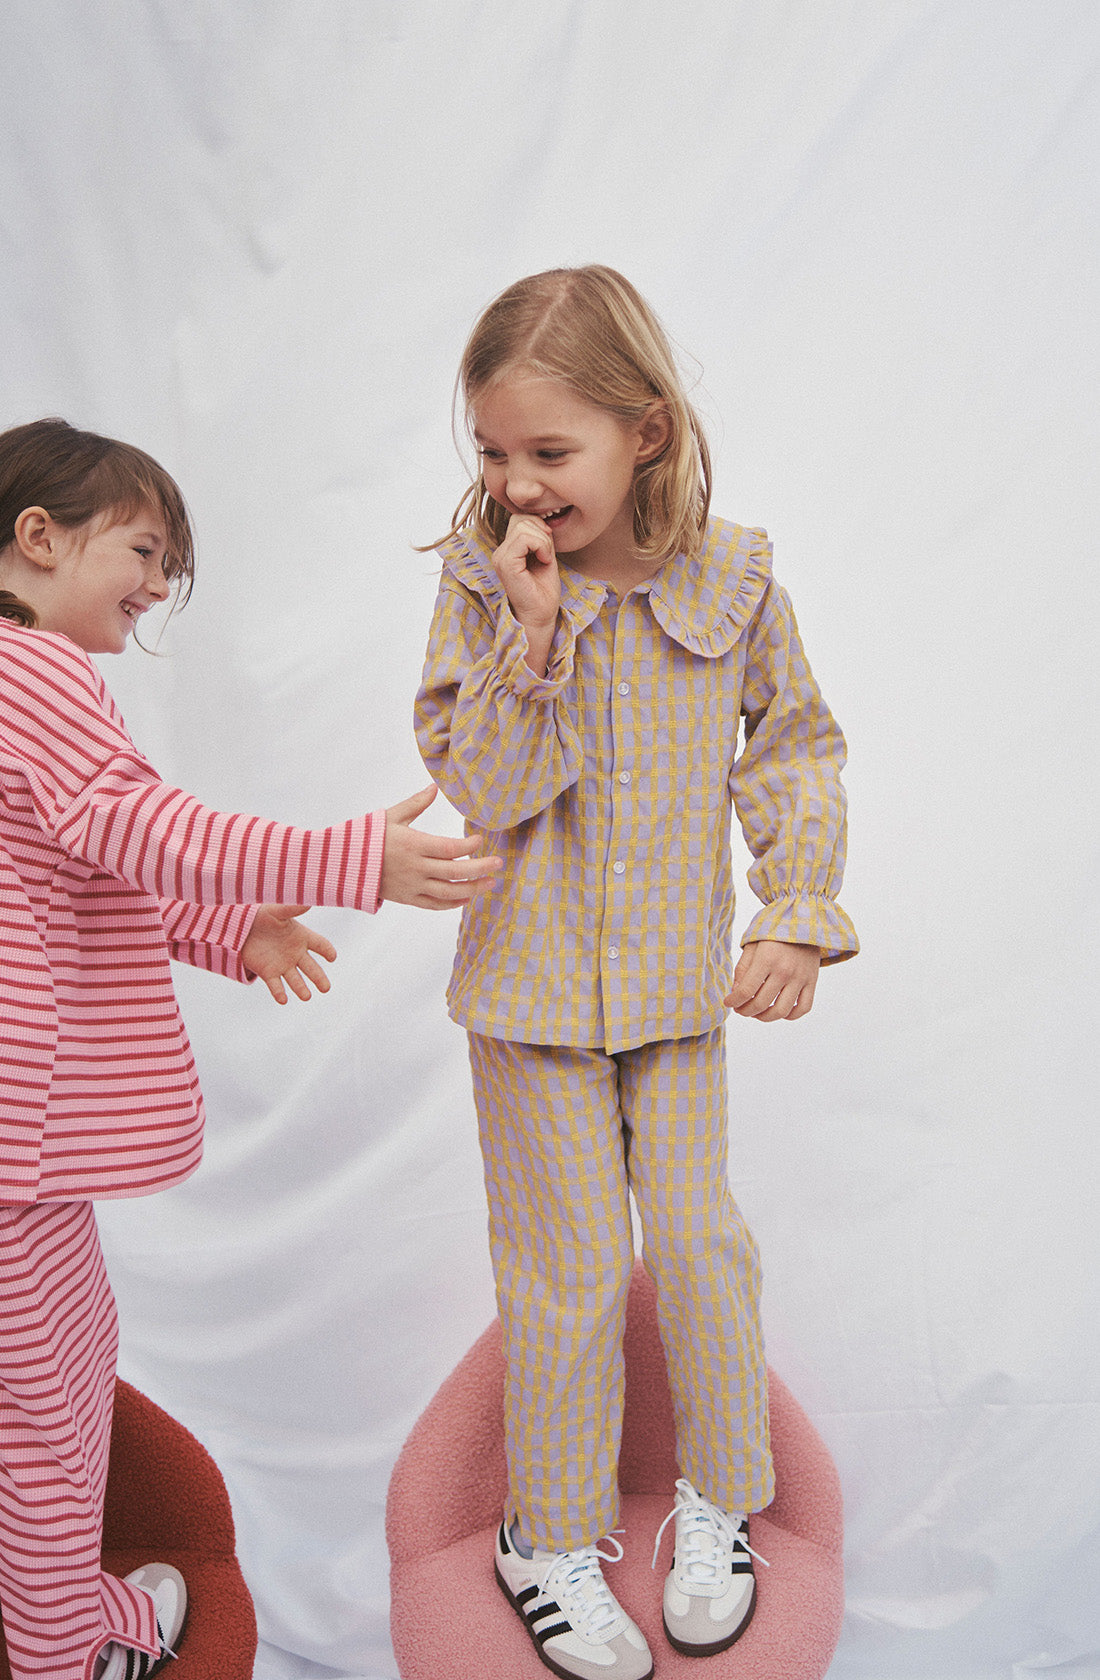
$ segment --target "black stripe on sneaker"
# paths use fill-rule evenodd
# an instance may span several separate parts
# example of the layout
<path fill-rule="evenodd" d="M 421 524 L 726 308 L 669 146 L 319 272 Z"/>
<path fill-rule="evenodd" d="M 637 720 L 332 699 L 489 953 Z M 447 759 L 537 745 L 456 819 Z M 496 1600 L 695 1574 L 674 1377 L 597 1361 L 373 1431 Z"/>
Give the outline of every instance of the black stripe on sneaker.
<path fill-rule="evenodd" d="M 556 1602 L 547 1598 L 543 1603 L 525 1612 L 526 1618 L 533 1631 L 538 1631 L 535 1623 L 548 1617 L 562 1617 L 564 1613 Z"/>
<path fill-rule="evenodd" d="M 515 1602 L 520 1609 L 532 1638 L 542 1645 L 552 1638 L 574 1631 L 557 1602 L 543 1593 L 533 1585 L 517 1595 Z"/>
<path fill-rule="evenodd" d="M 158 1620 L 157 1631 L 161 1649 L 157 1654 L 153 1655 L 130 1648 L 127 1653 L 125 1670 L 123 1680 L 144 1680 L 156 1670 L 168 1654 L 168 1649 L 164 1642 Z"/>

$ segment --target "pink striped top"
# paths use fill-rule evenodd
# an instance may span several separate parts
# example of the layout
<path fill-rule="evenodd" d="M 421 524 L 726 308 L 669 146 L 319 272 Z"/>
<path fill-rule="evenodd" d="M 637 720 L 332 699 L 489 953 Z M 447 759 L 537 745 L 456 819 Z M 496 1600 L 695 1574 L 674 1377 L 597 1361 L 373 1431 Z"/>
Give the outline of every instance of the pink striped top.
<path fill-rule="evenodd" d="M 239 980 L 248 978 L 239 955 L 258 902 L 322 903 L 377 910 L 384 835 L 382 811 L 325 830 L 306 830 L 206 808 L 192 796 L 163 782 L 135 747 L 96 666 L 70 639 L 0 621 L 0 1200 L 15 1202 L 137 1196 L 167 1187 L 189 1176 L 201 1156 L 203 1108 L 195 1064 L 172 987 L 169 956 Z"/>

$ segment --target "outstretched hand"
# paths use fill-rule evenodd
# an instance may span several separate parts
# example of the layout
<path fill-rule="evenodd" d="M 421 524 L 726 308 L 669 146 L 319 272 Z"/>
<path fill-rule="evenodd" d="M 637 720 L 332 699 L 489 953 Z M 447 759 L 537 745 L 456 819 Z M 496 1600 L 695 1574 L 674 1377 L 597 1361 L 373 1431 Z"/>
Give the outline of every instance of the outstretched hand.
<path fill-rule="evenodd" d="M 330 980 L 314 959 L 314 953 L 329 962 L 336 958 L 336 950 L 329 940 L 295 919 L 311 907 L 307 905 L 264 905 L 259 908 L 240 954 L 245 967 L 264 981 L 276 1002 L 282 1004 L 288 1002 L 286 985 L 304 1002 L 311 998 L 310 982 L 320 993 L 330 990 Z"/>
<path fill-rule="evenodd" d="M 435 910 L 451 908 L 469 901 L 476 893 L 490 888 L 502 861 L 499 857 L 477 858 L 471 856 L 481 843 L 479 837 L 447 837 L 415 831 L 411 825 L 433 802 L 437 789 L 431 785 L 387 810 L 380 890 L 383 899 Z"/>
<path fill-rule="evenodd" d="M 822 953 L 816 946 L 762 940 L 746 944 L 735 969 L 733 985 L 725 1000 L 726 1005 L 739 1015 L 767 1022 L 798 1019 L 808 1014 L 812 1006 Z"/>

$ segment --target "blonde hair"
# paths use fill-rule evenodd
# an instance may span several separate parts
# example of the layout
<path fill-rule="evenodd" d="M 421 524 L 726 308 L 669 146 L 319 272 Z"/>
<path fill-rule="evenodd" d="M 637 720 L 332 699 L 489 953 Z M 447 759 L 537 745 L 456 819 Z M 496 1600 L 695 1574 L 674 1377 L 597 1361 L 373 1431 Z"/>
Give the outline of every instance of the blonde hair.
<path fill-rule="evenodd" d="M 150 456 L 134 446 L 75 428 L 60 418 L 48 418 L 13 428 L 0 434 L 0 553 L 13 541 L 16 519 L 25 508 L 39 504 L 62 527 L 77 528 L 103 513 L 115 513 L 121 521 L 134 517 L 145 504 L 163 514 L 168 542 L 164 573 L 176 586 L 178 605 L 187 603 L 194 580 L 194 539 L 186 506 L 175 480 Z M 0 615 L 32 628 L 36 622 L 33 610 L 7 590 L 0 590 Z"/>
<path fill-rule="evenodd" d="M 663 560 L 679 552 L 697 553 L 704 535 L 711 494 L 710 455 L 702 425 L 687 397 L 666 334 L 648 304 L 620 273 L 603 265 L 549 270 L 517 281 L 483 311 L 465 347 L 456 386 L 456 410 L 461 402 L 468 430 L 470 405 L 503 377 L 519 372 L 560 381 L 583 399 L 633 426 L 654 409 L 663 410 L 669 420 L 670 438 L 655 458 L 639 465 L 634 480 L 634 539 L 640 557 Z M 490 496 L 480 473 L 455 509 L 450 537 L 469 524 L 495 546 L 503 540 L 511 514 Z"/>

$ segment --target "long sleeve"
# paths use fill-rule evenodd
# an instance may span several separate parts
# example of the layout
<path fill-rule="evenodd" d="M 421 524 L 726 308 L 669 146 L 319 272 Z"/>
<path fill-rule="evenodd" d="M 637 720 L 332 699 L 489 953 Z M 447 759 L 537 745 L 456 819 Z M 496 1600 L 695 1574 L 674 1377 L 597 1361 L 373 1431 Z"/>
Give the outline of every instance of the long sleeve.
<path fill-rule="evenodd" d="M 241 960 L 241 950 L 248 937 L 258 905 L 221 905 L 203 906 L 161 899 L 160 908 L 170 955 L 173 959 L 242 983 L 249 983 L 254 979 Z"/>
<path fill-rule="evenodd" d="M 41 637 L 22 672 L 9 656 L 2 687 L 6 749 L 18 757 L 40 826 L 69 855 L 162 899 L 197 905 L 279 902 L 341 904 L 376 911 L 384 831 L 380 813 L 321 830 L 308 830 L 209 809 L 190 794 L 164 783 L 133 745 L 92 662 L 57 639 Z"/>
<path fill-rule="evenodd" d="M 448 799 L 476 827 L 490 831 L 510 829 L 545 810 L 563 791 L 577 783 L 583 763 L 577 729 L 560 698 L 574 670 L 575 634 L 571 621 L 563 611 L 552 648 L 549 675 L 541 680 L 526 665 L 526 636 L 500 592 L 495 625 L 485 600 L 445 571 L 441 582 L 415 714 L 417 740 L 427 768 Z"/>
<path fill-rule="evenodd" d="M 854 955 L 860 946 L 851 921 L 835 901 L 843 875 L 846 838 L 846 797 L 839 777 L 845 761 L 845 741 L 809 669 L 789 599 L 779 585 L 770 585 L 749 632 L 742 702 L 746 742 L 730 777 L 731 796 L 747 843 L 755 859 L 748 881 L 764 904 L 743 935 L 742 944 L 764 939 L 816 945 L 826 963 Z"/>
<path fill-rule="evenodd" d="M 6 930 L 0 956 L 0 1196 L 14 1202 L 144 1195 L 186 1179 L 202 1156 L 203 1108 L 195 1065 L 172 985 L 169 955 L 238 979 L 247 979 L 240 956 L 257 904 L 267 901 L 377 908 L 385 827 L 382 812 L 317 832 L 210 810 L 184 791 L 163 783 L 132 743 L 97 668 L 69 639 L 0 622 L 0 889 Z"/>

